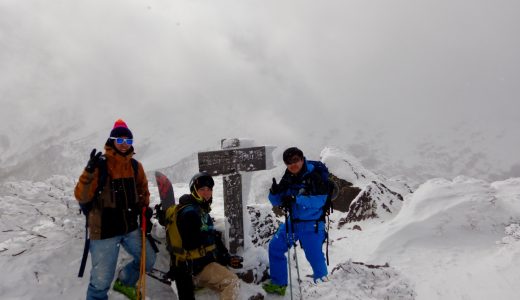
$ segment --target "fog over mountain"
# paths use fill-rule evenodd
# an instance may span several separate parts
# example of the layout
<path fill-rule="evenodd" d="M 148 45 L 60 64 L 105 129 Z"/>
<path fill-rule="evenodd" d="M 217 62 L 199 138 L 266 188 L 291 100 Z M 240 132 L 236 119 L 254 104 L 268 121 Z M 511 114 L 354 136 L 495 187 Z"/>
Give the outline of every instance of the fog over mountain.
<path fill-rule="evenodd" d="M 496 180 L 520 175 L 519 144 L 520 38 L 518 34 L 520 5 L 517 1 L 381 1 L 217 1 L 166 1 L 160 0 L 74 1 L 2 0 L 0 6 L 0 178 L 44 179 L 53 174 L 78 175 L 92 147 L 101 148 L 116 118 L 123 118 L 134 133 L 137 156 L 149 170 L 173 164 L 196 151 L 218 148 L 220 137 L 241 137 L 253 139 L 258 143 L 280 146 L 299 145 L 310 157 L 317 156 L 325 146 L 339 147 L 359 158 L 366 167 L 389 176 L 403 175 L 420 180 L 437 176 L 452 177 L 461 174 Z"/>
<path fill-rule="evenodd" d="M 279 178 L 284 169 L 280 155 L 287 146 L 299 146 L 311 160 L 321 158 L 342 183 L 342 194 L 361 191 L 352 199 L 330 216 L 330 281 L 316 285 L 306 275 L 312 273 L 300 247 L 296 247 L 301 264 L 303 291 L 298 292 L 293 272 L 294 293 L 309 299 L 514 299 L 518 297 L 520 274 L 520 131 L 520 34 L 520 2 L 511 0 L 394 1 L 331 1 L 85 0 L 0 0 L 0 233 L 1 299 L 83 299 L 89 278 L 76 279 L 84 237 L 84 221 L 73 195 L 74 186 L 92 148 L 102 148 L 116 119 L 123 118 L 134 134 L 136 155 L 148 172 L 161 168 L 172 179 L 177 197 L 189 191 L 187 180 L 197 170 L 196 152 L 219 149 L 221 138 L 240 137 L 253 144 L 274 146 L 275 168 L 244 175 L 245 253 L 245 266 L 261 271 L 268 263 L 267 244 L 276 222 L 266 196 L 273 177 Z M 222 179 L 217 175 L 213 205 L 217 228 L 225 228 Z M 282 297 L 266 295 L 259 284 L 241 284 L 241 300 L 260 293 L 268 300 Z M 150 175 L 151 206 L 159 203 L 158 188 Z M 165 243 L 164 228 L 156 222 L 153 233 Z M 167 270 L 169 254 L 162 250 L 163 264 L 156 264 L 159 270 Z M 215 299 L 213 292 L 203 289 L 197 299 Z M 169 287 L 160 289 L 148 288 L 150 299 L 165 299 L 152 293 Z M 123 299 L 123 295 L 110 294 L 111 300 Z M 351 182 L 355 189 L 343 190 Z"/>

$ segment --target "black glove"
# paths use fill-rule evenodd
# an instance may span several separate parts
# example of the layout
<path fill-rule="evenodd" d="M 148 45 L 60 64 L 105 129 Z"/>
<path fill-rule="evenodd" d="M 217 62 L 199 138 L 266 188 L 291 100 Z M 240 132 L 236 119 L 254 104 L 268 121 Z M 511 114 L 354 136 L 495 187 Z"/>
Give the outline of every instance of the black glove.
<path fill-rule="evenodd" d="M 281 207 L 284 208 L 288 209 L 291 208 L 292 203 L 296 202 L 295 201 L 295 197 L 294 196 L 286 195 L 282 197 L 282 202 Z"/>
<path fill-rule="evenodd" d="M 93 149 L 90 155 L 90 158 L 85 169 L 87 172 L 92 173 L 94 172 L 99 163 L 102 153 L 101 152 L 97 152 L 96 154 L 96 149 Z"/>
<path fill-rule="evenodd" d="M 162 208 L 162 205 L 160 204 L 156 204 L 154 208 L 156 213 L 156 217 L 160 225 L 165 226 L 165 212 Z"/>
<path fill-rule="evenodd" d="M 170 266 L 170 267 L 169 271 L 165 274 L 166 279 L 168 279 L 173 282 L 175 279 L 175 271 L 174 266 Z"/>
<path fill-rule="evenodd" d="M 152 223 L 151 219 L 153 215 L 153 211 L 152 208 L 148 207 L 147 206 L 145 214 L 146 222 L 146 233 L 149 234 L 151 233 L 153 227 L 153 223 Z"/>
<path fill-rule="evenodd" d="M 278 185 L 275 178 L 273 178 L 272 181 L 273 182 L 271 187 L 270 189 L 270 193 L 274 195 L 278 194 L 286 190 L 286 187 L 284 183 L 283 185 L 283 178 Z"/>
<path fill-rule="evenodd" d="M 229 258 L 229 260 L 228 265 L 233 268 L 236 269 L 242 268 L 243 266 L 242 261 L 243 263 L 243 257 L 236 255 L 231 255 Z"/>

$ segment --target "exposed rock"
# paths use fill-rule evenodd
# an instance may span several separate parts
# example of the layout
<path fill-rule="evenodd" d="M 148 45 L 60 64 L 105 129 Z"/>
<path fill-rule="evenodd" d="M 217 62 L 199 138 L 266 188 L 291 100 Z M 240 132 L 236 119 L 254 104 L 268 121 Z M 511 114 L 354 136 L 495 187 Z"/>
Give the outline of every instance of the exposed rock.
<path fill-rule="evenodd" d="M 403 197 L 402 195 L 389 189 L 386 185 L 381 182 L 372 181 L 358 196 L 351 204 L 346 216 L 341 218 L 338 223 L 339 227 L 347 223 L 365 220 L 372 218 L 379 218 L 382 214 L 393 215 L 399 211 Z"/>
<path fill-rule="evenodd" d="M 270 205 L 249 205 L 247 208 L 251 222 L 251 226 L 249 234 L 251 237 L 251 242 L 254 247 L 265 248 L 276 231 L 280 223 L 276 218 L 275 214 L 272 211 Z M 249 269 L 237 274 L 242 280 L 248 283 L 259 283 L 266 280 L 268 277 L 268 266 L 259 261 L 258 261 L 256 265 L 248 266 Z M 253 298 L 257 300 L 262 298 Z"/>
<path fill-rule="evenodd" d="M 260 293 L 257 294 L 249 297 L 248 300 L 263 300 L 264 298 L 264 296 Z"/>
<path fill-rule="evenodd" d="M 254 283 L 258 284 L 268 279 L 269 277 L 268 266 L 262 265 L 264 264 L 260 264 L 251 269 L 247 270 L 243 272 L 236 273 L 238 277 L 247 283 Z"/>
<path fill-rule="evenodd" d="M 329 178 L 332 180 L 335 185 L 334 192 L 332 197 L 333 209 L 343 212 L 347 212 L 351 203 L 357 196 L 361 190 L 360 188 L 353 186 L 352 183 L 338 177 L 331 173 Z"/>
<path fill-rule="evenodd" d="M 363 165 L 353 157 L 346 153 L 334 149 L 326 148 L 321 154 L 324 163 L 328 166 L 331 173 L 331 178 L 336 186 L 337 193 L 335 193 L 333 199 L 334 209 L 344 213 L 342 214 L 333 214 L 331 218 L 338 221 L 338 229 L 347 223 L 362 221 L 367 219 L 380 218 L 384 220 L 389 219 L 394 216 L 400 209 L 405 195 L 411 192 L 409 186 L 402 182 L 393 181 L 377 174 L 363 167 Z"/>
<path fill-rule="evenodd" d="M 269 207 L 253 206 L 251 205 L 247 207 L 251 221 L 251 225 L 250 235 L 254 246 L 261 247 L 265 246 L 270 240 L 276 231 L 280 223 L 277 219 L 270 206 Z"/>

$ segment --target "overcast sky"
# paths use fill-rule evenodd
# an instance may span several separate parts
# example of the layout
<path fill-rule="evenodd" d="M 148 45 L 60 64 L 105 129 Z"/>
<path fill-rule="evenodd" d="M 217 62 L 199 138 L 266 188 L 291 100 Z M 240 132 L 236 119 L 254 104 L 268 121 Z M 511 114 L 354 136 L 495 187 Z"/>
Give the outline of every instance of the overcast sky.
<path fill-rule="evenodd" d="M 485 142 L 495 144 L 494 155 L 513 157 L 517 150 L 520 100 L 520 34 L 520 2 L 471 0 L 428 1 L 265 1 L 77 0 L 35 1 L 0 0 L 0 150 L 27 149 L 30 143 L 46 137 L 51 132 L 59 136 L 65 131 L 82 138 L 94 132 L 109 131 L 116 118 L 123 117 L 139 139 L 157 142 L 164 138 L 180 141 L 172 154 L 176 159 L 214 143 L 221 137 L 235 136 L 252 138 L 262 143 L 307 145 L 316 154 L 326 143 L 347 147 L 355 139 L 376 140 L 385 138 L 389 151 L 401 156 L 413 140 L 418 144 L 424 136 L 440 137 L 461 127 L 494 136 Z"/>

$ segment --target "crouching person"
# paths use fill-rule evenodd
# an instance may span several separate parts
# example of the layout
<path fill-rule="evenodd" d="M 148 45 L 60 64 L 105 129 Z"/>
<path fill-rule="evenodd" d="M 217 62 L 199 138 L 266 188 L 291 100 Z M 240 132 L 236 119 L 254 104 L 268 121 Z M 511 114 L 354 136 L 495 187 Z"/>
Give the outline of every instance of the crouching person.
<path fill-rule="evenodd" d="M 205 172 L 195 174 L 190 182 L 190 194 L 183 195 L 179 200 L 179 204 L 171 207 L 167 210 L 165 219 L 169 249 L 171 253 L 172 272 L 174 277 L 180 300 L 193 300 L 195 286 L 210 288 L 220 293 L 220 299 L 225 300 L 239 299 L 239 280 L 236 275 L 225 267 L 242 268 L 242 257 L 229 254 L 227 248 L 223 245 L 220 233 L 214 229 L 213 221 L 209 213 L 212 200 L 212 191 L 214 184 L 213 178 Z"/>

